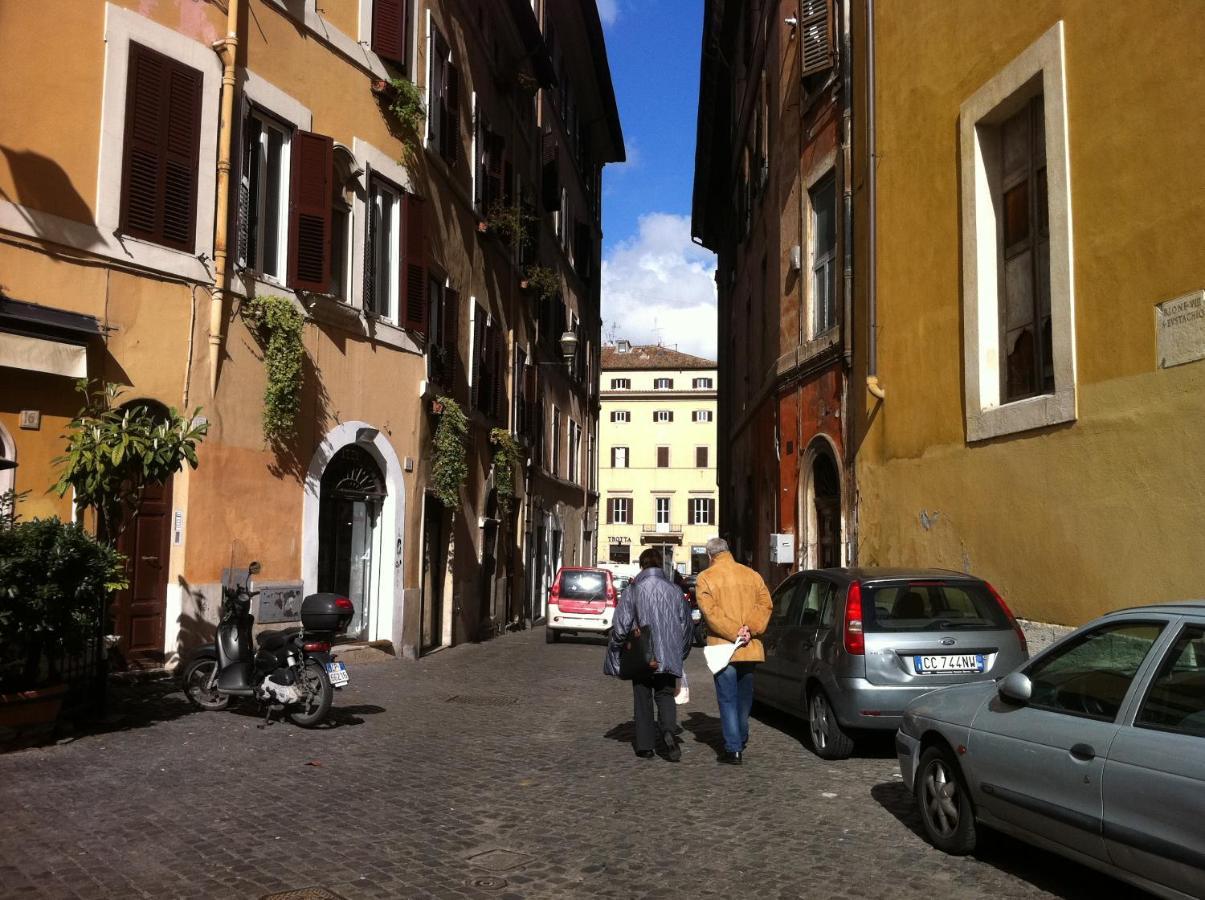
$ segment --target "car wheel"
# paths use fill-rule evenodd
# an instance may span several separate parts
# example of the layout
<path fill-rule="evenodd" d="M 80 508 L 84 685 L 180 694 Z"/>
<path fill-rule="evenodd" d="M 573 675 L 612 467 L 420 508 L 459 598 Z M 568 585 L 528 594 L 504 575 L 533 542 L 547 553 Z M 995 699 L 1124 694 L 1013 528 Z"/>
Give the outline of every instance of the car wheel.
<path fill-rule="evenodd" d="M 818 687 L 810 692 L 808 704 L 808 717 L 809 731 L 814 752 L 821 758 L 827 760 L 847 759 L 853 751 L 854 743 L 852 739 L 841 726 L 823 689 Z"/>
<path fill-rule="evenodd" d="M 935 847 L 951 855 L 966 855 L 976 847 L 977 833 L 973 807 L 959 766 L 948 749 L 941 746 L 931 746 L 921 756 L 914 793 L 926 836 Z"/>
<path fill-rule="evenodd" d="M 557 631 L 549 626 L 546 626 L 545 637 L 547 643 L 556 643 L 559 639 L 559 635 Z"/>

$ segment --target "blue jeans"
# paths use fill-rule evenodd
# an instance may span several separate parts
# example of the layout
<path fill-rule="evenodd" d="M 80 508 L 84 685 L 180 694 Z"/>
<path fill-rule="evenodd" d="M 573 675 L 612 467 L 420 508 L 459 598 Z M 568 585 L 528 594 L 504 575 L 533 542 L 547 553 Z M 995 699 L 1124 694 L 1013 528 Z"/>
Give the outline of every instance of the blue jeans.
<path fill-rule="evenodd" d="M 719 707 L 725 751 L 741 752 L 748 741 L 748 722 L 753 700 L 753 683 L 755 663 L 732 663 L 714 676 L 717 700 Z"/>

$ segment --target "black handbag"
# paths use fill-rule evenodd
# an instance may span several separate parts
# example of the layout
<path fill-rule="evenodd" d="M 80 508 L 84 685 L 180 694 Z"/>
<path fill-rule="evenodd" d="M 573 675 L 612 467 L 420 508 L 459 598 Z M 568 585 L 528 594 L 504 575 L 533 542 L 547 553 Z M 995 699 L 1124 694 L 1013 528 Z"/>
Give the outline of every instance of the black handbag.
<path fill-rule="evenodd" d="M 655 674 L 658 663 L 654 655 L 651 627 L 635 625 L 620 647 L 619 660 L 619 677 L 624 680 L 633 680 Z"/>

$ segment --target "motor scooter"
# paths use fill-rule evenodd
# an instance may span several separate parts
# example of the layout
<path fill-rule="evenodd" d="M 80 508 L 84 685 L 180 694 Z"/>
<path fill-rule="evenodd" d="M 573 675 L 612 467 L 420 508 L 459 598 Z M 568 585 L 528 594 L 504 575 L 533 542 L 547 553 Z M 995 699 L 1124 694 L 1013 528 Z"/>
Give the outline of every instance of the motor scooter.
<path fill-rule="evenodd" d="M 327 719 L 333 700 L 334 689 L 350 682 L 345 663 L 337 662 L 330 650 L 335 635 L 345 630 L 355 611 L 350 599 L 326 591 L 304 597 L 301 612 L 302 627 L 259 633 L 253 646 L 251 601 L 259 592 L 252 589 L 251 578 L 261 570 L 258 562 L 250 563 L 245 579 L 233 579 L 222 587 L 223 601 L 215 642 L 198 647 L 183 670 L 183 687 L 190 702 L 202 709 L 212 711 L 225 710 L 231 698 L 251 697 L 266 709 L 266 722 L 274 712 L 283 711 L 294 724 L 303 727 L 317 727 Z"/>

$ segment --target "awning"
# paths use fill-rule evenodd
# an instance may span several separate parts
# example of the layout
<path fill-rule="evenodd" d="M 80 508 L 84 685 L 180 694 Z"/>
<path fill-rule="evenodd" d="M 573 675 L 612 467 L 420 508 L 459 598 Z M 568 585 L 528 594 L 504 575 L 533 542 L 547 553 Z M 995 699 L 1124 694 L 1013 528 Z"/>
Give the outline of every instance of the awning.
<path fill-rule="evenodd" d="M 0 366 L 76 378 L 87 377 L 87 342 L 102 333 L 100 325 L 95 317 L 19 301 L 0 294 Z"/>

